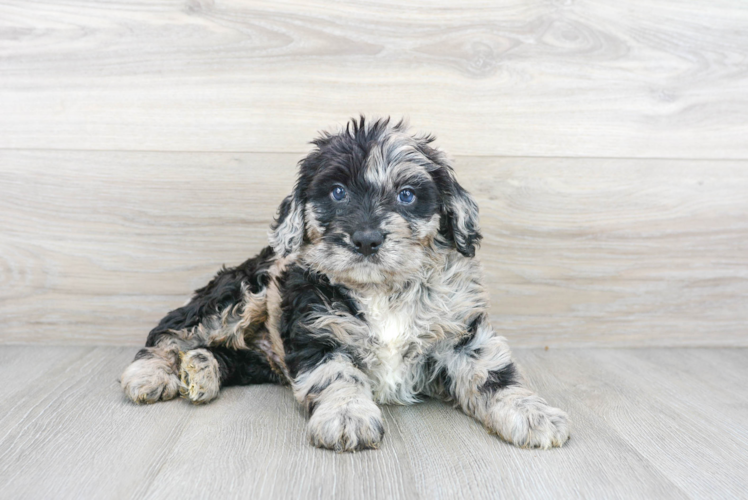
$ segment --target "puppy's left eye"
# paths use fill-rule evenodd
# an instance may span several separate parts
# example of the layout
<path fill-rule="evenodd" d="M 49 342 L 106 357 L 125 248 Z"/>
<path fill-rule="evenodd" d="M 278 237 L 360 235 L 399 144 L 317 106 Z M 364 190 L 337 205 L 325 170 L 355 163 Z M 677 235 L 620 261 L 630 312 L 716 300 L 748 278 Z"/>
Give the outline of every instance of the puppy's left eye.
<path fill-rule="evenodd" d="M 407 205 L 412 203 L 415 199 L 415 195 L 412 189 L 407 188 L 400 191 L 398 195 L 398 201 L 403 204 Z"/>
<path fill-rule="evenodd" d="M 339 186 L 336 186 L 332 189 L 331 194 L 332 198 L 337 201 L 342 201 L 346 196 L 346 191 L 343 187 Z"/>

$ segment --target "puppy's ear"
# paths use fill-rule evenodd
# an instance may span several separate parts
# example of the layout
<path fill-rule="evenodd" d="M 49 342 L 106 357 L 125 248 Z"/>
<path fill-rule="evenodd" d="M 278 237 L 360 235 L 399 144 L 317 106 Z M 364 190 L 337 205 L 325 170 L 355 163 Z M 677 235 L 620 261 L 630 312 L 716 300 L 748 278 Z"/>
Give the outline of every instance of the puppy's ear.
<path fill-rule="evenodd" d="M 478 206 L 470 194 L 458 183 L 449 168 L 446 177 L 442 197 L 440 232 L 445 239 L 452 242 L 457 250 L 462 254 L 468 257 L 474 257 L 476 249 L 482 238 L 478 224 Z"/>
<path fill-rule="evenodd" d="M 441 199 L 440 236 L 447 242 L 452 244 L 459 252 L 467 257 L 474 257 L 476 249 L 482 238 L 478 223 L 478 206 L 472 197 L 456 180 L 452 166 L 444 153 L 430 145 L 435 139 L 432 135 L 415 137 L 417 147 L 432 164 L 431 174 L 440 191 Z"/>
<path fill-rule="evenodd" d="M 305 232 L 304 211 L 303 201 L 300 198 L 300 190 L 298 185 L 292 194 L 286 197 L 278 208 L 278 214 L 272 226 L 269 235 L 270 244 L 278 256 L 284 257 L 299 250 L 302 244 Z"/>
<path fill-rule="evenodd" d="M 286 197 L 278 208 L 278 214 L 272 226 L 269 235 L 270 244 L 278 256 L 284 257 L 299 250 L 306 237 L 305 214 L 305 206 L 307 202 L 307 191 L 312 181 L 323 166 L 320 150 L 321 147 L 327 144 L 335 137 L 323 131 L 321 136 L 311 142 L 317 147 L 298 163 L 298 174 L 297 181 L 292 194 Z"/>

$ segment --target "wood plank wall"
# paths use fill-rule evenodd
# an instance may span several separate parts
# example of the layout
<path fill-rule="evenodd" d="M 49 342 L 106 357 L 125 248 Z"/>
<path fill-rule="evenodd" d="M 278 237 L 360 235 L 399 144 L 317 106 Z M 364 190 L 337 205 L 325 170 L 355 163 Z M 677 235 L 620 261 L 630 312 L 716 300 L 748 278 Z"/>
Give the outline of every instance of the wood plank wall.
<path fill-rule="evenodd" d="M 366 2 L 157 0 L 36 2 L 0 0 L 0 342 L 138 344 L 164 312 L 179 305 L 222 264 L 236 264 L 261 248 L 275 208 L 292 183 L 296 164 L 319 129 L 337 126 L 355 114 L 408 116 L 416 130 L 431 131 L 454 157 L 459 179 L 479 200 L 486 239 L 480 253 L 493 299 L 494 325 L 517 346 L 642 345 L 748 345 L 748 29 L 748 7 L 740 0 L 573 1 L 557 0 Z"/>

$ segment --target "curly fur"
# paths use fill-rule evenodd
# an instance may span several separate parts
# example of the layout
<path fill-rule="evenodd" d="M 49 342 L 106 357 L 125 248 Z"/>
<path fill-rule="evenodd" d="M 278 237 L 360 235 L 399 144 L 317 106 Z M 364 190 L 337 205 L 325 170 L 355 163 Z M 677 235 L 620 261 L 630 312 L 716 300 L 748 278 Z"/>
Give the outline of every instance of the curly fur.
<path fill-rule="evenodd" d="M 309 415 L 308 433 L 311 444 L 344 452 L 377 447 L 385 434 L 379 404 L 414 404 L 427 395 L 450 401 L 503 439 L 522 447 L 545 448 L 563 445 L 569 435 L 569 417 L 527 389 L 513 361 L 506 340 L 495 333 L 487 319 L 487 297 L 475 252 L 480 240 L 477 203 L 458 183 L 446 155 L 432 146 L 432 137 L 411 135 L 405 124 L 381 120 L 368 123 L 361 117 L 336 133 L 324 133 L 314 141 L 316 148 L 300 162 L 298 179 L 291 194 L 283 200 L 269 235 L 270 246 L 240 266 L 223 270 L 185 306 L 169 313 L 149 335 L 146 346 L 122 375 L 122 388 L 135 403 L 149 403 L 181 395 L 195 403 L 208 403 L 227 385 L 269 382 L 289 384 Z M 362 247 L 363 233 L 379 236 Z"/>

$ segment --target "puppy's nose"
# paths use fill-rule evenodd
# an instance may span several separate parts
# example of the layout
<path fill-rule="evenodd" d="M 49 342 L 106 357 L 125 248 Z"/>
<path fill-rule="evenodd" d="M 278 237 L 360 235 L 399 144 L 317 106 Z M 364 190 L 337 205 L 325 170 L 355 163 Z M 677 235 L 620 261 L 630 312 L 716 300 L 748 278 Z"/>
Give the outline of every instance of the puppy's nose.
<path fill-rule="evenodd" d="M 366 256 L 368 256 L 377 252 L 383 242 L 384 238 L 383 234 L 376 230 L 360 230 L 354 232 L 352 236 L 352 241 L 358 252 Z"/>

